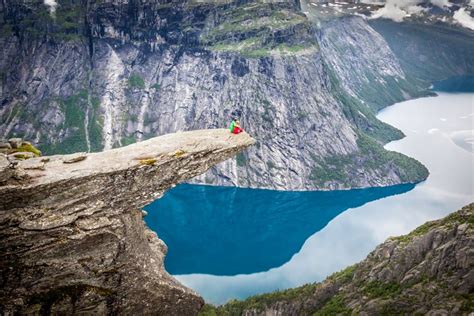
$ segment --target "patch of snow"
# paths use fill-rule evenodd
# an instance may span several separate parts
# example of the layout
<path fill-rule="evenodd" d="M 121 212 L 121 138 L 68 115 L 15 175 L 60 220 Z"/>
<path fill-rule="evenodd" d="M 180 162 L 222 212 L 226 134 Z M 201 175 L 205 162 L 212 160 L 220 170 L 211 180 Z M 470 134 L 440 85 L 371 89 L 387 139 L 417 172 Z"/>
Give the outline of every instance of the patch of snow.
<path fill-rule="evenodd" d="M 470 14 L 464 9 L 466 8 L 460 8 L 459 10 L 454 13 L 453 18 L 456 21 L 462 26 L 469 29 L 474 30 L 474 18 L 470 16 Z"/>

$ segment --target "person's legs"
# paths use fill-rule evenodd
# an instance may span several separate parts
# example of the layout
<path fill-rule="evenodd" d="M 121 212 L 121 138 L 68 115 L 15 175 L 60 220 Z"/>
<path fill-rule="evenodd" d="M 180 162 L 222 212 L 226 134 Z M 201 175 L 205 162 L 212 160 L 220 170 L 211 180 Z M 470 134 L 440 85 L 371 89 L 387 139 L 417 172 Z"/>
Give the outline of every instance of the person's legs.
<path fill-rule="evenodd" d="M 242 132 L 243 130 L 242 129 L 238 127 L 234 127 L 233 134 L 238 134 Z"/>

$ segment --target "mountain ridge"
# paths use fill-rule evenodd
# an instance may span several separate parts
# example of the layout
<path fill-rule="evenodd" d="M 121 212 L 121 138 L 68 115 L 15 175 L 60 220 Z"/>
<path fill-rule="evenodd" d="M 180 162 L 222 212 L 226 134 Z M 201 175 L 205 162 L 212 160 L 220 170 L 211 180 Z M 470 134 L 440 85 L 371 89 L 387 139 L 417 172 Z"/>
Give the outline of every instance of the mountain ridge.
<path fill-rule="evenodd" d="M 471 268 L 473 263 L 474 223 L 474 204 L 470 204 L 442 219 L 427 222 L 406 235 L 390 238 L 378 246 L 362 261 L 330 276 L 324 281 L 278 292 L 259 295 L 240 301 L 235 300 L 218 307 L 206 305 L 201 312 L 201 316 L 222 315 L 348 315 L 354 314 L 375 315 L 413 314 L 466 315 L 474 311 L 473 300 L 474 275 Z"/>
<path fill-rule="evenodd" d="M 247 153 L 214 168 L 205 175 L 193 180 L 201 183 L 292 190 L 328 190 L 391 185 L 424 180 L 429 173 L 419 162 L 402 155 L 385 151 L 380 144 L 402 137 L 403 133 L 375 119 L 375 109 L 407 98 L 425 95 L 425 85 L 412 84 L 384 39 L 359 17 L 335 19 L 318 30 L 299 10 L 299 6 L 293 2 L 264 3 L 251 1 L 170 5 L 165 3 L 101 2 L 88 1 L 84 6 L 80 0 L 60 3 L 52 17 L 45 6 L 29 7 L 33 4 L 1 5 L 1 15 L 5 25 L 1 38 L 4 58 L 0 64 L 1 83 L 0 134 L 4 137 L 19 136 L 30 139 L 45 153 L 70 153 L 78 151 L 97 151 L 127 144 L 174 131 L 221 127 L 234 115 L 241 115 L 243 127 L 260 141 Z M 357 69 L 357 77 L 351 76 L 351 69 Z M 337 170 L 342 161 L 346 167 Z M 360 41 L 351 40 L 355 35 Z"/>

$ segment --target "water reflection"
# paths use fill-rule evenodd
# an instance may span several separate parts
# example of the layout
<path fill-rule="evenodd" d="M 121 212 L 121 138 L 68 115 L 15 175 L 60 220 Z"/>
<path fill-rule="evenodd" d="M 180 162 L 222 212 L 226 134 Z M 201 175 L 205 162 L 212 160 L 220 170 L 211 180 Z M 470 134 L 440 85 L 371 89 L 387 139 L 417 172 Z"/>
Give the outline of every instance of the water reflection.
<path fill-rule="evenodd" d="M 330 274 L 361 260 L 380 243 L 390 236 L 405 234 L 426 221 L 440 218 L 474 200 L 473 178 L 474 170 L 474 154 L 467 145 L 472 144 L 474 108 L 474 93 L 439 93 L 438 97 L 423 98 L 400 103 L 387 108 L 378 114 L 378 118 L 402 130 L 408 137 L 385 145 L 387 149 L 401 152 L 422 162 L 431 171 L 428 179 L 411 190 L 407 188 L 391 193 L 371 189 L 371 195 L 359 191 L 333 192 L 324 197 L 310 198 L 311 194 L 296 193 L 287 206 L 276 211 L 269 211 L 280 201 L 251 195 L 251 191 L 228 188 L 219 188 L 226 192 L 220 207 L 213 203 L 207 204 L 210 208 L 204 214 L 197 210 L 203 205 L 218 198 L 202 187 L 186 187 L 190 190 L 204 190 L 189 197 L 182 187 L 173 193 L 175 200 L 182 199 L 154 210 L 150 209 L 148 221 L 153 228 L 151 216 L 156 217 L 156 221 L 169 221 L 162 229 L 154 227 L 170 247 L 170 256 L 174 256 L 175 263 L 167 261 L 167 265 L 178 280 L 196 291 L 209 302 L 219 304 L 234 298 L 242 299 L 250 295 L 282 289 L 322 280 Z M 194 273 L 173 271 L 172 265 L 178 267 L 181 260 L 191 261 Z M 182 242 L 186 239 L 191 240 L 187 252 L 182 252 L 182 258 L 178 258 L 173 243 Z M 229 276 L 211 274 L 203 264 L 213 264 L 213 274 L 246 273 L 251 270 L 260 271 L 270 266 L 276 266 L 267 271 Z M 222 243 L 219 253 L 227 249 L 225 256 L 211 255 L 212 248 Z M 199 248 L 207 260 L 196 259 L 194 248 Z M 340 206 L 335 208 L 324 202 L 329 199 Z M 244 205 L 252 205 L 254 212 L 245 211 Z M 185 205 L 194 205 L 185 214 Z M 305 207 L 299 208 L 300 200 L 304 201 Z M 349 194 L 345 197 L 337 198 L 337 194 Z M 229 266 L 220 271 L 218 266 Z M 272 194 L 258 191 L 254 194 Z M 260 245 L 253 247 L 254 242 Z M 284 264 L 277 263 L 286 260 Z"/>
<path fill-rule="evenodd" d="M 234 298 L 244 298 L 250 295 L 298 286 L 310 282 L 320 281 L 330 274 L 361 260 L 380 243 L 388 237 L 407 233 L 424 222 L 442 217 L 474 200 L 473 179 L 474 155 L 453 142 L 450 135 L 455 132 L 473 129 L 471 117 L 474 104 L 474 94 L 441 94 L 437 97 L 423 98 L 400 103 L 383 110 L 378 116 L 381 120 L 399 128 L 406 134 L 407 138 L 387 144 L 386 149 L 401 152 L 422 162 L 431 172 L 427 180 L 405 194 L 390 196 L 349 209 L 339 214 L 322 229 L 309 237 L 304 243 L 300 251 L 283 265 L 264 272 L 231 276 L 219 276 L 207 274 L 192 274 L 174 275 L 179 281 L 195 290 L 211 303 L 220 304 Z"/>
<path fill-rule="evenodd" d="M 166 269 L 172 274 L 203 273 L 217 275 L 230 275 L 254 273 L 280 266 L 291 259 L 294 254 L 299 251 L 307 238 L 323 228 L 336 216 L 348 209 L 361 206 L 368 202 L 403 193 L 413 189 L 414 185 L 410 184 L 381 188 L 325 192 L 290 192 L 267 190 L 243 189 L 231 187 L 215 187 L 183 184 L 171 190 L 162 198 L 147 207 L 148 215 L 145 222 L 165 241 L 169 248 L 165 263 Z"/>

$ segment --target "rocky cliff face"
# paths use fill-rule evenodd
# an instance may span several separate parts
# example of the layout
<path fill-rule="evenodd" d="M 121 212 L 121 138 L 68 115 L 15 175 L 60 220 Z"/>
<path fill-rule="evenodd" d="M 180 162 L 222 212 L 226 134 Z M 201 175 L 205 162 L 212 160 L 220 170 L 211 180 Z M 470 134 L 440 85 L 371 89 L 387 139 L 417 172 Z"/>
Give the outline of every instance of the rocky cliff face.
<path fill-rule="evenodd" d="M 379 246 L 363 261 L 331 276 L 321 283 L 309 285 L 294 289 L 253 297 L 241 302 L 234 301 L 216 309 L 207 305 L 201 314 L 205 315 L 348 315 L 352 314 L 375 315 L 416 314 L 439 315 L 467 315 L 473 312 L 474 275 L 472 268 L 474 261 L 473 247 L 474 243 L 474 203 L 440 220 L 426 223 L 407 235 L 391 238 Z"/>
<path fill-rule="evenodd" d="M 16 135 L 31 139 L 46 153 L 65 153 L 109 149 L 171 132 L 225 126 L 232 115 L 241 115 L 244 128 L 258 139 L 257 146 L 212 170 L 194 181 L 213 184 L 285 189 L 332 189 L 389 185 L 423 180 L 428 171 L 413 159 L 385 151 L 379 144 L 401 137 L 401 132 L 376 120 L 374 111 L 393 102 L 420 95 L 423 85 L 412 84 L 384 39 L 359 17 L 338 18 L 316 27 L 300 10 L 299 1 L 180 2 L 152 1 L 60 1 L 53 15 L 41 2 L 0 3 L 2 21 L 0 73 L 0 136 L 9 137 Z"/>
<path fill-rule="evenodd" d="M 18 314 L 141 314 L 186 315 L 196 314 L 203 304 L 203 300 L 196 294 L 180 284 L 164 270 L 163 261 L 167 250 L 165 244 L 145 226 L 141 208 L 159 197 L 168 189 L 178 183 L 204 172 L 213 165 L 231 157 L 255 141 L 246 134 L 232 135 L 226 130 L 203 130 L 166 135 L 121 148 L 94 154 L 79 154 L 33 158 L 22 161 L 15 165 L 4 163 L 6 158 L 0 157 L 1 172 L 14 168 L 12 176 L 0 185 L 1 204 L 0 211 L 0 237 L 2 241 L 0 248 L 0 313 L 5 315 Z"/>

